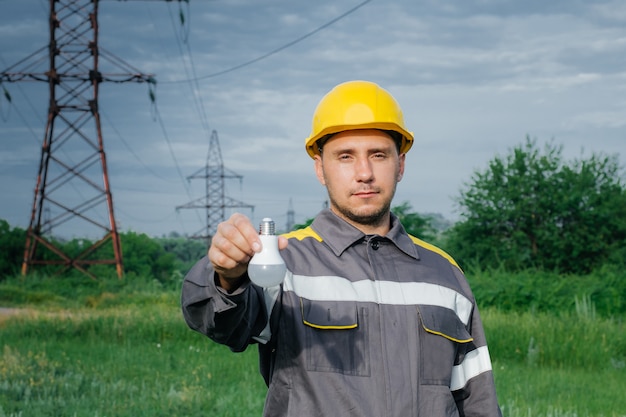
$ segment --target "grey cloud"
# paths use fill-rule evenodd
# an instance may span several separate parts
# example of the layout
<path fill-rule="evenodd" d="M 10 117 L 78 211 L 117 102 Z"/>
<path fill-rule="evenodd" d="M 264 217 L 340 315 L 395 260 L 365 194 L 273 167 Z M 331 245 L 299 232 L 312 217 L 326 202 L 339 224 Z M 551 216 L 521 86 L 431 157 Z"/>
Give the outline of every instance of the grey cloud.
<path fill-rule="evenodd" d="M 142 72 L 156 74 L 156 109 L 148 96 L 148 85 L 102 83 L 100 87 L 100 105 L 116 213 L 123 227 L 160 235 L 176 229 L 190 233 L 202 227 L 203 211 L 175 211 L 175 207 L 204 194 L 203 181 L 182 182 L 180 177 L 189 175 L 205 165 L 211 129 L 218 130 L 225 166 L 244 176 L 243 183 L 227 184 L 229 196 L 256 205 L 255 216 L 271 215 L 283 222 L 290 197 L 300 222 L 320 210 L 326 194 L 313 175 L 312 164 L 302 147 L 309 132 L 312 112 L 319 99 L 336 83 L 355 78 L 375 80 L 391 91 L 402 105 L 409 128 L 416 132 L 416 145 L 408 156 L 407 174 L 398 188 L 397 202 L 409 200 L 414 209 L 454 216 L 453 196 L 475 169 L 484 167 L 489 159 L 523 141 L 525 135 L 565 143 L 568 151 L 576 154 L 581 147 L 623 152 L 623 101 L 626 7 L 619 1 L 495 1 L 479 0 L 452 2 L 399 0 L 388 2 L 371 2 L 335 24 L 272 56 L 218 77 L 205 77 L 258 58 L 308 33 L 361 2 L 302 2 L 241 0 L 224 2 L 193 2 L 181 8 L 190 26 L 179 27 L 177 4 L 162 2 L 101 2 L 100 9 L 101 45 Z M 0 161 L 15 161 L 0 168 L 0 191 L 16 196 L 12 205 L 3 204 L 0 217 L 23 226 L 28 219 L 47 105 L 46 83 L 22 83 L 27 100 L 15 84 L 3 84 L 14 97 L 14 105 L 29 119 L 27 128 L 14 111 L 0 123 Z M 3 1 L 0 20 L 0 66 L 12 64 L 47 43 L 46 12 L 39 1 Z M 188 58 L 181 57 L 189 48 L 193 53 L 193 71 Z M 114 67 L 103 62 L 103 71 Z M 185 81 L 196 76 L 197 82 Z"/>

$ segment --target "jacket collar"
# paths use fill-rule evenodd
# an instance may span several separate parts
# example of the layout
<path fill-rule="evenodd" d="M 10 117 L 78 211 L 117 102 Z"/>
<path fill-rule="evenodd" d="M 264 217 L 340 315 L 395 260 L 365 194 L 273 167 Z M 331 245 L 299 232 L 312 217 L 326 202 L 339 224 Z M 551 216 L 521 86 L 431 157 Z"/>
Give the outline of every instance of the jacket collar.
<path fill-rule="evenodd" d="M 325 209 L 319 213 L 311 224 L 311 228 L 315 231 L 338 257 L 349 247 L 368 239 L 367 235 L 358 229 L 336 215 L 329 209 Z M 389 231 L 381 240 L 393 243 L 399 250 L 416 259 L 419 259 L 417 248 L 396 216 L 391 212 L 391 227 Z"/>

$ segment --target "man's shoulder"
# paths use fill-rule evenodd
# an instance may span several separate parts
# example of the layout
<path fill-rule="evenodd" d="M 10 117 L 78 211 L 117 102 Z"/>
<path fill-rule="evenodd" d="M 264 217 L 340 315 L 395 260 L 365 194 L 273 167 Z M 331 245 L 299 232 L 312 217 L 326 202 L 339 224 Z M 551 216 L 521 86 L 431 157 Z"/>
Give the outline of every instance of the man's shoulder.
<path fill-rule="evenodd" d="M 444 258 L 449 262 L 456 267 L 460 269 L 459 265 L 457 263 L 452 256 L 451 256 L 446 252 L 442 249 L 434 245 L 429 243 L 409 234 L 409 237 L 415 245 L 424 250 L 431 252 L 440 256 Z"/>
<path fill-rule="evenodd" d="M 282 235 L 284 237 L 290 240 L 302 241 L 306 239 L 313 239 L 319 242 L 323 241 L 322 237 L 316 232 L 312 229 L 311 225 L 307 227 L 302 229 L 295 230 Z"/>

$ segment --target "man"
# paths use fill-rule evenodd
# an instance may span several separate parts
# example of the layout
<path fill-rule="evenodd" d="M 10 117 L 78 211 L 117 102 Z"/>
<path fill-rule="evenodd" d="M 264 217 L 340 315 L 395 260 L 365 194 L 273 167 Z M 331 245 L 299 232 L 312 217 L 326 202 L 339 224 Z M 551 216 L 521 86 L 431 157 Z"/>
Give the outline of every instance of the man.
<path fill-rule="evenodd" d="M 236 351 L 243 351 L 249 344 L 258 343 L 261 372 L 269 387 L 263 415 L 268 416 L 377 417 L 500 416 L 484 331 L 470 287 L 455 261 L 441 250 L 407 234 L 390 209 L 396 186 L 404 174 L 406 153 L 413 145 L 413 135 L 405 129 L 402 112 L 394 98 L 377 84 L 363 81 L 352 81 L 338 85 L 321 100 L 314 114 L 312 133 L 305 141 L 306 151 L 314 159 L 315 173 L 327 190 L 331 206 L 317 215 L 310 227 L 287 234 L 278 241 L 288 270 L 282 285 L 264 289 L 251 283 L 246 272 L 251 257 L 261 249 L 258 233 L 248 219 L 238 213 L 219 225 L 207 255 L 186 276 L 182 293 L 182 310 L 189 326 Z"/>

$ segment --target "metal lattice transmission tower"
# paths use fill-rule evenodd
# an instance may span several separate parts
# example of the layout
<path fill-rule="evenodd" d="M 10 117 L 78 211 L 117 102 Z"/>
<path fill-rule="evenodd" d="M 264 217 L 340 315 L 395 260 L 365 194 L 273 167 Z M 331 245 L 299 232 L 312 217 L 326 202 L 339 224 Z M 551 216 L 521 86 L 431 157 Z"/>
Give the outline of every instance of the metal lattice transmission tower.
<path fill-rule="evenodd" d="M 225 220 L 226 212 L 226 208 L 248 208 L 254 211 L 254 206 L 236 200 L 230 197 L 226 196 L 225 185 L 225 179 L 239 179 L 240 182 L 243 177 L 224 167 L 217 131 L 213 130 L 210 137 L 209 148 L 206 165 L 195 173 L 187 177 L 188 180 L 195 179 L 205 179 L 206 183 L 206 195 L 181 206 L 176 207 L 177 210 L 181 209 L 202 208 L 206 209 L 206 214 L 207 222 L 206 227 L 194 234 L 192 238 L 204 239 L 208 242 L 215 233 L 218 224 Z"/>
<path fill-rule="evenodd" d="M 289 204 L 287 213 L 286 232 L 290 232 L 293 228 L 295 224 L 295 212 L 293 208 L 293 205 L 291 197 L 289 200 Z"/>
<path fill-rule="evenodd" d="M 29 226 L 27 232 L 22 271 L 26 275 L 34 265 L 57 265 L 60 273 L 72 267 L 94 278 L 88 267 L 94 264 L 114 264 L 119 278 L 123 275 L 122 251 L 115 218 L 98 106 L 99 86 L 102 82 L 154 82 L 152 77 L 141 73 L 110 53 L 100 50 L 98 44 L 98 0 L 50 0 L 49 33 L 49 44 L 1 73 L 0 81 L 46 81 L 49 88 L 49 106 Z M 83 236 L 92 230 L 98 241 L 80 249 L 79 253 L 64 253 L 51 233 L 59 233 L 60 227 Z M 111 73 L 100 72 L 100 63 L 110 65 Z M 112 251 L 105 248 L 106 243 L 112 243 Z"/>

